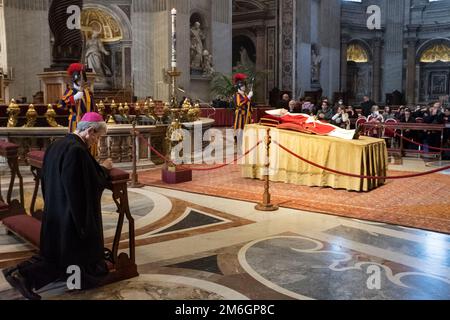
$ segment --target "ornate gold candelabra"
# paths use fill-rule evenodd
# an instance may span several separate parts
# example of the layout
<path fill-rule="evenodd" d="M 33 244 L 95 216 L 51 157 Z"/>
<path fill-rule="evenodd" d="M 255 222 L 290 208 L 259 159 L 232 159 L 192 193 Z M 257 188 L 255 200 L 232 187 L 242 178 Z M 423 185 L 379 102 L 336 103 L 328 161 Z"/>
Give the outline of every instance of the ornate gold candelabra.
<path fill-rule="evenodd" d="M 181 110 L 178 105 L 177 92 L 177 79 L 181 74 L 176 67 L 172 67 L 172 69 L 167 72 L 171 80 L 170 83 L 170 103 L 165 105 L 165 113 L 170 110 L 171 118 L 171 124 L 167 131 L 166 140 L 167 158 L 171 160 L 171 153 L 173 146 L 181 142 L 183 138 L 179 131 L 181 128 L 181 123 L 180 118 L 181 114 Z M 169 170 L 176 171 L 176 168 L 173 163 L 166 163 L 166 165 Z"/>
<path fill-rule="evenodd" d="M 181 76 L 181 72 L 175 67 L 172 68 L 172 69 L 167 72 L 171 80 L 170 83 L 170 103 L 172 107 L 172 109 L 177 108 L 178 108 L 177 89 L 177 78 Z"/>

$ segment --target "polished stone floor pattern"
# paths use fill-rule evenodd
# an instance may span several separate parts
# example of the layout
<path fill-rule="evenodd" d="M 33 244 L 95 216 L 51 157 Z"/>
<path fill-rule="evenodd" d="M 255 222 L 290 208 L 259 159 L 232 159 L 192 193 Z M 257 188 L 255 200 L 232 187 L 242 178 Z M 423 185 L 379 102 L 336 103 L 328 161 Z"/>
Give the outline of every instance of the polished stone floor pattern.
<path fill-rule="evenodd" d="M 140 277 L 83 292 L 68 292 L 63 283 L 52 284 L 38 292 L 47 300 L 109 299 L 116 300 L 139 299 L 187 299 L 235 300 L 248 299 L 334 299 L 338 300 L 357 299 L 450 299 L 450 236 L 438 233 L 285 208 L 273 213 L 257 212 L 252 203 L 153 187 L 129 190 L 130 204 L 136 227 L 136 256 Z M 9 235 L 0 226 L 0 268 L 11 266 L 33 254 L 32 248 L 13 236 Z M 105 242 L 111 244 L 117 218 L 110 194 L 106 193 L 103 199 L 103 211 Z M 0 299 L 22 299 L 0 274 Z M 126 239 L 122 239 L 122 250 L 126 252 Z"/>

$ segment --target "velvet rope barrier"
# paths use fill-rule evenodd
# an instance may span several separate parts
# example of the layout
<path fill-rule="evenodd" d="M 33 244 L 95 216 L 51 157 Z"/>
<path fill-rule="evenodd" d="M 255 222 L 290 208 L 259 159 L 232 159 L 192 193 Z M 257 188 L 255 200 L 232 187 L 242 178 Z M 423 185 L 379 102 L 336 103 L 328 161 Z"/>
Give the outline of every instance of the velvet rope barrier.
<path fill-rule="evenodd" d="M 272 142 L 283 150 L 302 161 L 307 163 L 322 170 L 326 171 L 340 175 L 362 179 L 381 180 L 391 180 L 400 179 L 413 178 L 432 174 L 436 173 L 450 169 L 450 165 L 445 167 L 425 172 L 400 176 L 383 176 L 385 177 L 377 176 L 371 176 L 359 175 L 347 173 L 332 169 L 322 166 L 304 158 L 297 154 L 280 144 L 276 141 Z"/>
<path fill-rule="evenodd" d="M 212 167 L 207 168 L 197 167 L 188 167 L 181 165 L 180 167 L 182 168 L 191 170 L 196 171 L 210 171 L 220 169 L 229 165 L 234 164 L 245 157 L 258 147 L 262 142 L 263 141 L 258 141 L 256 145 L 252 148 L 248 150 L 248 151 L 238 158 L 228 163 L 223 164 Z"/>
<path fill-rule="evenodd" d="M 424 147 L 428 147 L 428 149 L 440 151 L 450 151 L 450 148 L 440 148 L 436 147 L 428 146 L 424 144 L 419 143 L 415 141 L 405 137 L 400 134 L 399 135 L 396 131 L 385 127 L 385 130 L 387 130 L 392 133 L 396 136 L 399 137 L 404 140 L 418 146 Z"/>
<path fill-rule="evenodd" d="M 210 171 L 220 169 L 229 165 L 233 164 L 237 162 L 245 157 L 257 148 L 262 142 L 262 140 L 257 142 L 257 144 L 241 156 L 238 158 L 228 163 L 223 164 L 212 167 L 206 167 L 208 168 L 202 167 L 189 167 L 175 164 L 171 159 L 169 159 L 163 155 L 146 141 L 146 139 L 138 133 L 137 134 L 139 137 L 158 157 L 174 166 L 181 169 L 182 170 L 205 171 Z"/>

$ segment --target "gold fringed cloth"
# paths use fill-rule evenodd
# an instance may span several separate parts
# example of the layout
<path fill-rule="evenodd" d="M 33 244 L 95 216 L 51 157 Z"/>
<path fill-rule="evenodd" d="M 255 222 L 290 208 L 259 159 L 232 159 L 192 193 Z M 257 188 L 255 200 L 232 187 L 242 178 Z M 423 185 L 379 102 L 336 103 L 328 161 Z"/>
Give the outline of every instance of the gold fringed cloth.
<path fill-rule="evenodd" d="M 350 191 L 367 192 L 384 184 L 384 180 L 357 178 L 331 173 L 304 162 L 283 150 L 272 142 L 276 141 L 293 152 L 308 160 L 328 168 L 347 173 L 368 176 L 386 176 L 388 163 L 388 155 L 385 140 L 362 136 L 359 140 L 347 140 L 326 136 L 321 136 L 274 128 L 270 129 L 272 140 L 270 162 L 270 180 L 276 182 L 283 182 L 307 186 L 330 187 L 337 189 L 345 189 Z M 265 171 L 264 167 L 266 156 L 265 142 L 241 161 L 244 178 L 262 179 Z M 245 152 L 256 145 L 258 141 L 265 141 L 266 131 L 268 127 L 254 124 L 245 126 L 243 146 Z"/>

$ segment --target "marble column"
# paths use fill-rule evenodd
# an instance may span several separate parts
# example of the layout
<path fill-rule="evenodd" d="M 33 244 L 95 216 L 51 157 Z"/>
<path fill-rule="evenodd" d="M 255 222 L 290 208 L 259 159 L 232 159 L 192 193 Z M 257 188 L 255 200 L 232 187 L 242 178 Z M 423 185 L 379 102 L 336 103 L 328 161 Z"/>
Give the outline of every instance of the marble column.
<path fill-rule="evenodd" d="M 280 40 L 281 40 L 280 47 L 280 58 L 281 56 L 280 74 L 281 90 L 291 91 L 295 90 L 294 76 L 295 64 L 294 58 L 295 44 L 295 11 L 296 2 L 292 0 L 280 0 L 280 23 L 281 27 Z"/>
<path fill-rule="evenodd" d="M 380 38 L 375 38 L 372 40 L 373 50 L 373 85 L 372 96 L 373 100 L 377 103 L 381 102 L 381 98 L 380 94 L 381 88 L 381 55 L 382 39 Z"/>
<path fill-rule="evenodd" d="M 264 26 L 257 26 L 255 32 L 256 30 L 256 72 L 262 72 L 262 75 L 265 69 L 266 63 L 266 47 L 265 42 L 266 34 L 266 30 Z M 264 74 L 258 82 L 256 89 L 257 94 L 256 99 L 257 97 L 258 102 L 265 103 L 267 95 L 266 90 L 266 75 Z"/>
<path fill-rule="evenodd" d="M 341 38 L 341 62 L 340 73 L 341 77 L 340 82 L 340 92 L 344 94 L 347 90 L 347 68 L 348 64 L 347 59 L 347 55 L 348 43 L 350 39 L 348 36 L 343 35 Z"/>
<path fill-rule="evenodd" d="M 417 38 L 412 37 L 406 39 L 407 43 L 407 56 L 406 79 L 406 99 L 408 104 L 415 104 L 415 93 L 416 59 L 416 48 Z"/>

